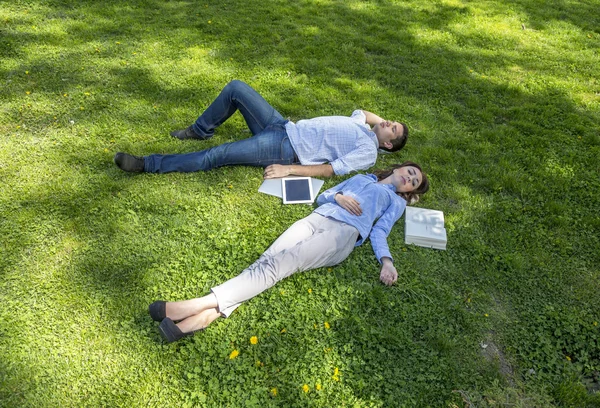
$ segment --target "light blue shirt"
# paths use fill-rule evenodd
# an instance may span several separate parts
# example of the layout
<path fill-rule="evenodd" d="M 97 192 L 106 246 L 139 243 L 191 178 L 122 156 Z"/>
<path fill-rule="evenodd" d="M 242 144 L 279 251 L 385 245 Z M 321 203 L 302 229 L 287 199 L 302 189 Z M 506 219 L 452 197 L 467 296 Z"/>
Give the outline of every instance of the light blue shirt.
<path fill-rule="evenodd" d="M 396 187 L 391 184 L 378 184 L 376 175 L 370 174 L 366 175 L 356 175 L 319 195 L 317 202 L 320 206 L 314 211 L 319 214 L 348 224 L 358 229 L 360 236 L 355 246 L 361 245 L 369 236 L 375 254 L 380 263 L 383 257 L 392 258 L 387 242 L 387 238 L 393 226 L 403 213 L 406 207 L 406 200 L 396 194 Z M 353 215 L 335 202 L 334 197 L 337 192 L 341 192 L 346 196 L 350 196 L 359 202 L 362 212 L 360 216 Z"/>
<path fill-rule="evenodd" d="M 350 117 L 336 116 L 319 117 L 306 120 L 301 120 L 296 123 L 288 121 L 285 126 L 291 144 L 299 160 L 302 165 L 315 165 L 329 163 L 336 175 L 343 175 L 354 171 L 367 169 L 373 166 L 376 161 L 379 144 L 375 134 L 366 123 L 366 117 L 361 110 L 355 110 Z"/>

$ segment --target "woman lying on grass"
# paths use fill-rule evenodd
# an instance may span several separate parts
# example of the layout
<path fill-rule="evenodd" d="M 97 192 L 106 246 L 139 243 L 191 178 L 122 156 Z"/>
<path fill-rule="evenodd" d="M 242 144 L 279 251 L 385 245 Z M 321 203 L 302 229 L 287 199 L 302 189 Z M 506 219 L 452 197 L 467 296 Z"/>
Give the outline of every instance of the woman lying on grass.
<path fill-rule="evenodd" d="M 354 247 L 362 244 L 369 236 L 376 256 L 382 265 L 380 279 L 385 285 L 392 285 L 398 278 L 387 243 L 387 237 L 393 225 L 401 216 L 408 202 L 414 202 L 429 189 L 428 179 L 417 164 L 409 161 L 386 170 L 367 175 L 356 175 L 321 194 L 317 200 L 319 207 L 310 215 L 292 225 L 275 241 L 259 259 L 236 277 L 211 289 L 211 293 L 199 298 L 176 302 L 156 301 L 149 306 L 149 312 L 154 321 L 160 321 L 159 329 L 166 342 L 172 342 L 205 328 L 220 316 L 227 317 L 243 302 L 255 296 L 296 272 L 335 265 L 343 261 L 352 251 Z"/>

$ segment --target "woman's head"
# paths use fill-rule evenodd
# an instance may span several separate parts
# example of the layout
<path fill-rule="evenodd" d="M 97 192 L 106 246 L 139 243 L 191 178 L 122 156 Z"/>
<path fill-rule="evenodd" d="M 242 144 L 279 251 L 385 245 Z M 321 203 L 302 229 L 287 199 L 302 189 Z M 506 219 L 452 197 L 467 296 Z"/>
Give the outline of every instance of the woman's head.
<path fill-rule="evenodd" d="M 390 177 L 390 182 L 395 185 L 397 194 L 405 199 L 410 204 L 417 202 L 419 199 L 420 195 L 426 193 L 429 189 L 429 182 L 427 177 L 418 164 L 406 160 L 404 163 L 391 166 L 389 169 L 374 172 L 380 181 Z"/>

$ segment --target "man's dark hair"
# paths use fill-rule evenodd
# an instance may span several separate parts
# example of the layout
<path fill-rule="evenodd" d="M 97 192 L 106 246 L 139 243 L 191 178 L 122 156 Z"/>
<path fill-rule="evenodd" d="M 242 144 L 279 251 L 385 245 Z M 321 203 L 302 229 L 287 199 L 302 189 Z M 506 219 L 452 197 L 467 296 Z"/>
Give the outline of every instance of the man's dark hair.
<path fill-rule="evenodd" d="M 390 152 L 395 152 L 401 150 L 405 145 L 407 141 L 409 132 L 407 125 L 404 123 L 400 123 L 403 129 L 403 131 L 402 136 L 391 141 L 393 147 L 389 149 L 385 147 L 379 147 L 383 150 Z"/>

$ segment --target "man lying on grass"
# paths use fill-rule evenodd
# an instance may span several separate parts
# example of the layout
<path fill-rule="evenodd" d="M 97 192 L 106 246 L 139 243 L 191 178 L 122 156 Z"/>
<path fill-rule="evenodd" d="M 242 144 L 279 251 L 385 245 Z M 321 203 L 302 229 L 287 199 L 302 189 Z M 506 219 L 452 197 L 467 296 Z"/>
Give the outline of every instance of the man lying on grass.
<path fill-rule="evenodd" d="M 221 93 L 196 121 L 186 129 L 172 132 L 171 136 L 181 139 L 195 139 L 204 140 L 213 136 L 215 128 L 222 124 L 237 110 L 241 112 L 253 136 L 249 138 L 186 154 L 161 155 L 157 154 L 141 157 L 119 152 L 114 157 L 115 164 L 124 171 L 160 173 L 205 171 L 226 165 L 245 165 L 265 168 L 264 178 L 277 178 L 290 175 L 331 177 L 369 168 L 375 164 L 378 148 L 393 152 L 401 149 L 407 141 L 408 129 L 404 123 L 387 121 L 372 113 L 361 110 L 354 111 L 350 117 L 335 116 L 301 120 L 296 123 L 286 120 L 250 86 L 243 82 L 235 80 L 225 86 Z"/>
<path fill-rule="evenodd" d="M 281 280 L 297 272 L 334 265 L 343 261 L 352 251 L 354 247 L 360 245 L 369 237 L 376 257 L 381 264 L 380 279 L 385 285 L 392 285 L 397 279 L 397 272 L 394 266 L 387 242 L 387 237 L 394 224 L 401 216 L 408 202 L 414 202 L 429 189 L 428 179 L 417 164 L 405 162 L 387 170 L 367 175 L 356 175 L 321 194 L 317 200 L 319 207 L 309 216 L 295 223 L 276 240 L 259 259 L 237 276 L 218 286 L 212 288 L 210 293 L 203 297 L 177 302 L 156 301 L 149 306 L 149 312 L 153 320 L 160 321 L 159 330 L 167 342 L 172 342 L 205 328 L 220 316 L 227 317 L 243 302 L 271 287 Z"/>

